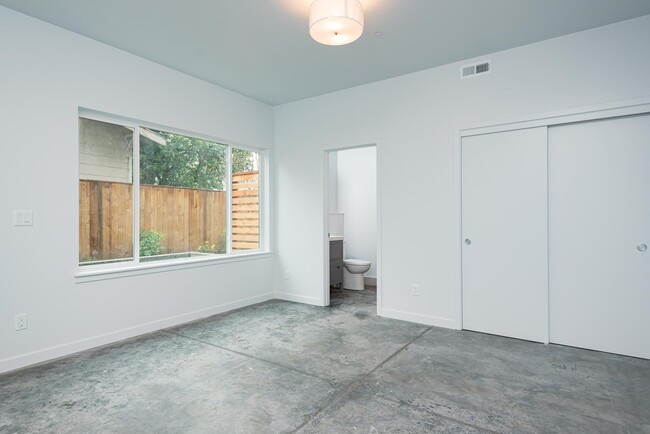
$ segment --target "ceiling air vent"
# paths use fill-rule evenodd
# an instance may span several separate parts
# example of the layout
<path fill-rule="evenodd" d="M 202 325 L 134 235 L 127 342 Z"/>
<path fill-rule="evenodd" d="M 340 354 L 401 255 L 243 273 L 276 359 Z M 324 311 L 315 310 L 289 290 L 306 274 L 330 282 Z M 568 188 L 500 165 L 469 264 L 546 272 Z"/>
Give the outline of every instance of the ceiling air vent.
<path fill-rule="evenodd" d="M 462 66 L 460 72 L 461 70 L 461 77 L 462 79 L 484 74 L 491 72 L 491 61 L 484 61 L 479 63 L 468 65 Z"/>

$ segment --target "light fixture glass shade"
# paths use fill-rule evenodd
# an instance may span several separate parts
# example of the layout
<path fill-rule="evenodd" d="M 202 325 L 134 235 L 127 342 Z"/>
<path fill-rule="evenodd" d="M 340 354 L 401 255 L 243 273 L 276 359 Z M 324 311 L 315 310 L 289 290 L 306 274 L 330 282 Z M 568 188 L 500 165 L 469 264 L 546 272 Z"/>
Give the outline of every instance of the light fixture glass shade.
<path fill-rule="evenodd" d="M 318 42 L 327 45 L 342 45 L 350 43 L 354 41 L 360 37 L 363 31 L 364 19 L 362 6 L 359 0 L 315 0 L 312 4 L 310 10 L 310 19 L 309 24 L 311 37 Z"/>

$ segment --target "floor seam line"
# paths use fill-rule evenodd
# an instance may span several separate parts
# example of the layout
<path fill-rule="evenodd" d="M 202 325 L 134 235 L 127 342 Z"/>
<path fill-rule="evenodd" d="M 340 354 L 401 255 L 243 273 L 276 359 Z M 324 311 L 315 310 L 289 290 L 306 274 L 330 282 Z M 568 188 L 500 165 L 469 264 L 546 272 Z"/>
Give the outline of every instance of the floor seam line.
<path fill-rule="evenodd" d="M 443 415 L 433 411 L 430 412 L 408 404 L 404 402 L 388 398 L 382 396 L 382 399 L 385 399 L 400 405 L 405 405 L 412 409 L 429 414 L 433 414 L 439 417 L 476 429 L 491 433 L 496 433 L 493 431 L 479 427 L 448 416 Z M 360 378 L 360 380 L 368 377 L 382 367 L 392 359 L 415 342 L 425 334 L 435 327 L 430 326 L 386 359 L 371 371 Z"/>
<path fill-rule="evenodd" d="M 334 387 L 336 386 L 333 380 L 322 377 L 309 372 L 275 362 L 255 356 L 225 347 L 199 339 L 191 337 L 171 331 L 163 330 L 163 332 L 204 344 L 216 348 L 236 354 L 252 359 L 294 371 L 325 382 Z"/>
<path fill-rule="evenodd" d="M 378 365 L 370 371 L 364 374 L 358 376 L 348 385 L 343 388 L 339 395 L 344 395 L 358 387 L 362 380 L 366 379 L 378 369 L 380 368 L 387 362 L 422 336 L 434 327 L 430 326 L 423 331 L 388 357 Z M 335 396 L 333 396 L 330 400 L 310 417 L 309 417 L 300 425 L 291 433 L 296 433 L 319 415 L 333 403 Z"/>
<path fill-rule="evenodd" d="M 390 401 L 401 405 L 405 405 L 410 408 L 413 409 L 430 414 L 435 414 L 435 415 L 460 424 L 491 433 L 495 433 L 496 432 L 487 429 L 472 425 L 448 416 L 443 415 L 433 411 L 429 412 L 429 411 L 420 409 L 417 407 L 412 406 L 407 403 L 384 397 L 381 399 L 386 399 Z M 405 345 L 390 356 L 374 369 L 364 376 L 369 377 L 373 373 L 382 367 L 393 358 L 395 357 L 404 350 L 411 345 L 425 334 L 434 328 L 434 326 L 430 326 L 422 332 Z"/>
<path fill-rule="evenodd" d="M 494 434 L 498 434 L 498 431 L 494 431 L 490 429 L 485 428 L 469 423 L 454 418 L 431 410 L 422 409 L 418 407 L 410 405 L 403 401 L 393 399 L 389 397 L 381 396 L 381 399 L 387 400 L 396 404 L 406 406 L 412 409 L 423 413 L 430 414 L 440 417 L 447 420 L 486 432 Z M 438 395 L 437 393 L 433 392 L 434 394 Z"/>
<path fill-rule="evenodd" d="M 426 333 L 434 327 L 430 326 L 423 331 L 407 343 L 402 347 L 396 351 L 387 358 L 373 369 L 363 376 L 365 377 L 369 376 L 382 367 L 389 361 L 400 353 L 412 344 Z"/>

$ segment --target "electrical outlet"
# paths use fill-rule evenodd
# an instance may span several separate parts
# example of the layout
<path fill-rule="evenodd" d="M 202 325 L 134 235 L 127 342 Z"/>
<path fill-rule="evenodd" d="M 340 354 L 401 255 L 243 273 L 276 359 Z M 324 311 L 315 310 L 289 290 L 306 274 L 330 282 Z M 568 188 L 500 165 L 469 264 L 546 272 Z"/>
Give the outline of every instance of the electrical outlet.
<path fill-rule="evenodd" d="M 21 314 L 15 315 L 14 326 L 15 324 L 15 330 L 17 331 L 27 329 L 27 315 L 28 314 L 25 313 Z"/>
<path fill-rule="evenodd" d="M 414 296 L 418 296 L 420 295 L 420 291 L 419 284 L 412 284 L 412 295 Z"/>

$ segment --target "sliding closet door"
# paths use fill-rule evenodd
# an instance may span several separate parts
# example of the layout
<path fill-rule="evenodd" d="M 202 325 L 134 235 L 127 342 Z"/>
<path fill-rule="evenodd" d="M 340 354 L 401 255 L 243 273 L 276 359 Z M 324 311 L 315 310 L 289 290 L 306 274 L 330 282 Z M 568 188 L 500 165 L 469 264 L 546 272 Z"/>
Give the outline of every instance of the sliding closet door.
<path fill-rule="evenodd" d="M 548 338 L 547 193 L 547 140 L 546 127 L 466 137 L 462 138 L 462 228 L 463 328 L 471 330 L 536 341 L 546 342 Z"/>
<path fill-rule="evenodd" d="M 640 115 L 557 126 L 549 129 L 549 166 L 550 338 L 552 342 L 650 359 L 650 233 L 650 115 Z"/>

